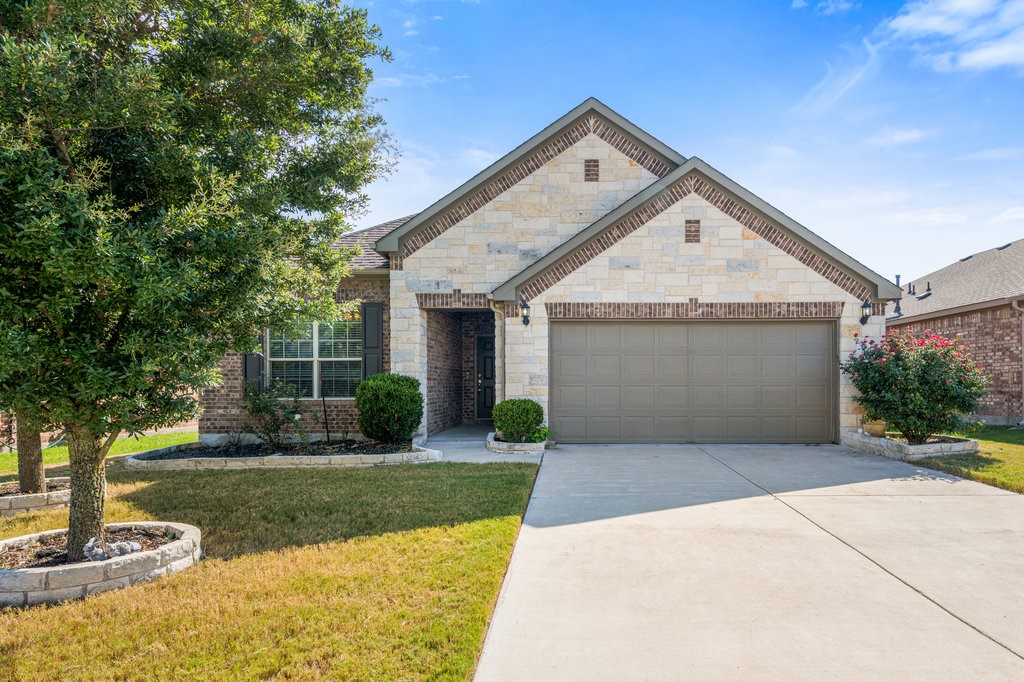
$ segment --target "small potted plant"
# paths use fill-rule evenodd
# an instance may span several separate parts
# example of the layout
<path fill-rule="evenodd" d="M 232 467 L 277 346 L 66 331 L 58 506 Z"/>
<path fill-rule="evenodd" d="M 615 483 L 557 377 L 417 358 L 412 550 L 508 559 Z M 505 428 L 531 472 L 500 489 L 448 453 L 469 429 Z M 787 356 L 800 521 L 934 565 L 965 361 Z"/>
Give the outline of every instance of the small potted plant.
<path fill-rule="evenodd" d="M 870 436 L 877 437 L 884 437 L 886 432 L 887 424 L 886 420 L 874 419 L 870 419 L 866 414 L 861 418 L 861 422 L 864 433 Z"/>

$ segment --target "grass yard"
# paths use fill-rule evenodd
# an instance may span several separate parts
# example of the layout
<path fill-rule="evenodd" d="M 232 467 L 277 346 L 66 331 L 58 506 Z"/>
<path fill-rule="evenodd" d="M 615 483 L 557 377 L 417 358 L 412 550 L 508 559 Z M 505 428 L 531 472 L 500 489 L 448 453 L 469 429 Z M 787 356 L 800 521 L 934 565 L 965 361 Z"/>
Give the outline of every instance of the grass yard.
<path fill-rule="evenodd" d="M 198 435 L 196 430 L 172 432 L 148 436 L 121 438 L 112 445 L 110 455 L 112 456 L 144 451 L 168 446 L 197 441 Z M 68 464 L 68 446 L 57 446 L 43 450 L 43 457 L 44 465 Z M 0 475 L 17 471 L 17 452 L 0 453 Z"/>
<path fill-rule="evenodd" d="M 980 452 L 974 455 L 931 458 L 914 462 L 924 466 L 1020 493 L 1024 493 L 1024 429 L 1015 429 L 1005 426 L 985 426 L 975 437 L 980 443 Z"/>
<path fill-rule="evenodd" d="M 306 679 L 311 678 L 377 680 L 470 678 L 537 469 L 536 465 L 447 463 L 341 470 L 274 470 L 128 473 L 115 461 L 108 465 L 109 490 L 108 521 L 156 519 L 185 522 L 201 527 L 207 559 L 184 573 L 149 584 L 57 606 L 0 611 L 0 678 L 24 680 Z M 66 525 L 66 511 L 0 518 L 1 538 Z"/>

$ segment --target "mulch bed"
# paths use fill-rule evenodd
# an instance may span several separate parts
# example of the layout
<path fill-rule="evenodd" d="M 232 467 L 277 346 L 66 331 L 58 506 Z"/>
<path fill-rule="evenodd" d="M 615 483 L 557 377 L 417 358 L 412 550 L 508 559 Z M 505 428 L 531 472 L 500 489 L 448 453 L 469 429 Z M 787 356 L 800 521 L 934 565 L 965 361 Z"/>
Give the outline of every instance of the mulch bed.
<path fill-rule="evenodd" d="M 66 532 L 46 537 L 35 543 L 24 547 L 8 547 L 0 553 L 0 568 L 5 569 L 36 568 L 67 565 Z M 140 543 L 143 551 L 154 549 L 174 541 L 177 538 L 171 538 L 162 533 L 146 529 L 137 529 L 123 528 L 112 530 L 106 530 L 104 539 L 107 544 L 123 541 L 134 541 Z M 87 561 L 75 563 L 92 563 Z"/>
<path fill-rule="evenodd" d="M 284 456 L 326 456 L 349 455 L 375 455 L 410 452 L 412 448 L 412 443 L 392 444 L 370 441 L 360 441 L 349 440 L 329 443 L 322 441 L 314 442 L 305 447 L 300 444 L 291 444 L 276 448 L 261 444 L 210 446 L 198 446 L 151 454 L 135 455 L 138 460 L 166 460 L 200 458 L 224 458 L 268 456 L 278 454 Z"/>
<path fill-rule="evenodd" d="M 0 484 L 0 497 L 19 495 L 23 494 L 20 489 L 18 482 L 10 482 Z M 58 482 L 47 481 L 46 492 L 54 492 L 66 490 L 70 488 L 70 484 L 66 481 Z"/>
<path fill-rule="evenodd" d="M 952 443 L 959 443 L 965 441 L 963 439 L 955 437 L 939 436 L 930 436 L 925 444 Z M 887 432 L 885 437 L 903 444 L 908 445 L 909 443 L 905 437 L 901 434 L 891 432 Z"/>

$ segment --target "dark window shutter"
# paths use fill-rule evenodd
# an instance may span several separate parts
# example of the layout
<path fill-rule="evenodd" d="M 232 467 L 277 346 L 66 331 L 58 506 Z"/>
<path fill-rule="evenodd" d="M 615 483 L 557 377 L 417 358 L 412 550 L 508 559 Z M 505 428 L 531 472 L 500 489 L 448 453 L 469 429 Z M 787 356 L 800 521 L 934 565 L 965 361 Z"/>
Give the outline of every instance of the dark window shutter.
<path fill-rule="evenodd" d="M 246 382 L 251 384 L 262 385 L 264 378 L 264 367 L 265 369 L 264 357 L 262 353 L 247 353 L 243 355 L 243 376 Z"/>
<path fill-rule="evenodd" d="M 362 303 L 363 331 L 363 378 L 383 372 L 383 303 Z"/>

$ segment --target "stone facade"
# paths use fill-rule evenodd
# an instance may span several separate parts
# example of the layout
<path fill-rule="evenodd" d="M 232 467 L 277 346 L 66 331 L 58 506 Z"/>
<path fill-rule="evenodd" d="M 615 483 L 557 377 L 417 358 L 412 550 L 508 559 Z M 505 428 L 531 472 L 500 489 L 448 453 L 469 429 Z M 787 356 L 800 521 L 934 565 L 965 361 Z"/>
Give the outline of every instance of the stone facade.
<path fill-rule="evenodd" d="M 950 315 L 939 316 L 906 324 L 890 323 L 891 328 L 908 330 L 921 335 L 926 329 L 940 335 L 950 337 L 961 336 L 965 342 L 972 346 L 972 355 L 991 380 L 987 394 L 982 400 L 978 416 L 992 423 L 1015 423 L 1024 418 L 1022 383 L 1024 376 L 1024 358 L 1022 354 L 1022 338 L 1024 334 L 1024 320 L 1021 313 L 1007 305 Z"/>
<path fill-rule="evenodd" d="M 203 392 L 199 399 L 203 408 L 198 421 L 201 441 L 211 443 L 218 443 L 248 433 L 242 398 L 244 394 L 243 355 L 239 353 L 230 353 L 220 363 L 222 383 Z M 305 400 L 309 413 L 301 422 L 308 433 L 318 435 L 330 431 L 332 437 L 358 436 L 358 415 L 353 398 L 330 398 L 325 401 Z M 384 341 L 383 372 L 390 372 L 390 329 L 391 323 L 389 286 L 387 277 L 357 277 L 343 279 L 334 296 L 338 302 L 357 300 L 365 302 L 379 302 L 383 304 L 383 337 Z"/>
<path fill-rule="evenodd" d="M 838 351 L 843 358 L 854 349 L 854 335 L 877 336 L 883 334 L 884 316 L 875 314 L 863 328 L 859 323 L 861 300 L 730 217 L 693 192 L 581 265 L 529 301 L 531 308 L 531 325 L 509 324 L 505 336 L 505 395 L 530 397 L 548 407 L 549 308 L 559 312 L 574 305 L 635 304 L 628 309 L 614 311 L 608 316 L 623 319 L 635 318 L 634 309 L 650 319 L 778 319 L 782 317 L 836 319 L 839 331 Z M 840 377 L 840 428 L 856 429 L 862 412 L 852 400 L 855 390 L 846 377 Z M 701 243 L 685 243 L 686 220 L 701 220 Z M 589 306 L 584 318 L 598 310 Z"/>

